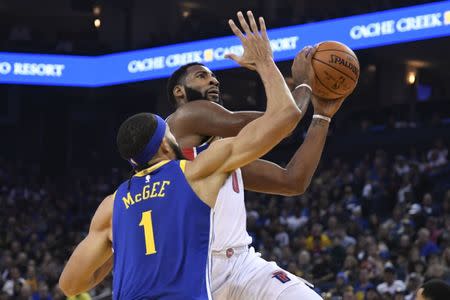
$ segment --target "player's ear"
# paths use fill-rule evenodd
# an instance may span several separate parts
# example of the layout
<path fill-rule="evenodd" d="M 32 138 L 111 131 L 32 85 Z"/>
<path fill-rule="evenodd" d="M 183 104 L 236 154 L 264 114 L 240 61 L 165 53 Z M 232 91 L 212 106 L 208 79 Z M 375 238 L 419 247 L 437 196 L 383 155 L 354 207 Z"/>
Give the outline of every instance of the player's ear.
<path fill-rule="evenodd" d="M 165 156 L 169 159 L 174 159 L 173 154 L 174 154 L 171 145 L 170 147 L 169 139 L 166 137 L 164 137 L 161 143 L 161 148 L 160 146 L 159 151 L 161 151 L 161 154 Z"/>
<path fill-rule="evenodd" d="M 167 155 L 171 152 L 171 148 L 167 137 L 164 137 L 161 143 L 160 150 L 163 153 L 161 154 Z"/>
<path fill-rule="evenodd" d="M 178 103 L 179 104 L 183 104 L 185 103 L 186 95 L 184 87 L 181 85 L 176 85 L 173 90 L 173 94 L 175 98 Z"/>

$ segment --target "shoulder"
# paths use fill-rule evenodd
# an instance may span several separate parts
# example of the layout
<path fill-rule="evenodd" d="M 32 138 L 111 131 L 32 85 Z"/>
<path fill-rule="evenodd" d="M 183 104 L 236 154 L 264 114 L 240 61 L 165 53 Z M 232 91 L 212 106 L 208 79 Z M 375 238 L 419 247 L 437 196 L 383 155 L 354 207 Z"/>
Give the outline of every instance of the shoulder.
<path fill-rule="evenodd" d="M 110 196 L 114 197 L 123 187 L 128 185 L 128 181 L 130 180 L 128 177 L 128 179 L 120 183 L 120 184 L 117 188 L 114 193 L 106 197 L 105 199 L 106 201 L 106 198 Z"/>
<path fill-rule="evenodd" d="M 115 195 L 116 193 L 106 196 L 98 207 L 92 220 L 91 226 L 91 230 L 102 230 L 111 226 L 111 223 L 113 211 L 113 207 Z"/>
<path fill-rule="evenodd" d="M 113 206 L 116 193 L 112 193 L 114 194 L 109 195 L 106 197 L 104 199 L 100 204 L 98 210 L 100 210 L 107 215 L 110 216 L 112 215 Z"/>

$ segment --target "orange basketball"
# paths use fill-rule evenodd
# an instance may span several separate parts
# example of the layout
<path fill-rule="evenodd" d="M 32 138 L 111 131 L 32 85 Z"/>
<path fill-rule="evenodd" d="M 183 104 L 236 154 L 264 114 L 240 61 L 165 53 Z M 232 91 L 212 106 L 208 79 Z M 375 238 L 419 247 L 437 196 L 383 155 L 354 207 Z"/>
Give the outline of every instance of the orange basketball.
<path fill-rule="evenodd" d="M 334 99 L 351 94 L 356 86 L 359 77 L 360 69 L 358 60 L 354 52 L 344 44 L 334 41 L 325 41 L 316 46 L 316 51 L 312 59 L 312 66 L 316 75 L 315 81 L 313 83 L 313 93 L 321 98 Z"/>

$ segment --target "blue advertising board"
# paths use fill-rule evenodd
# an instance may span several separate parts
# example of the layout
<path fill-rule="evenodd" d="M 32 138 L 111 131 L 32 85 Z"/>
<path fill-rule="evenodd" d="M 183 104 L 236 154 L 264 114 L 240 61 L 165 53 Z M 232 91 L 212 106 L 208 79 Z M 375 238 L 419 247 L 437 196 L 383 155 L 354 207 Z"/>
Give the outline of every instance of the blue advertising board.
<path fill-rule="evenodd" d="M 242 49 L 238 38 L 230 36 L 134 51 L 97 56 L 77 56 L 12 53 L 0 52 L 0 83 L 9 84 L 23 84 L 92 87 L 96 87 L 168 77 L 175 70 L 182 65 L 191 62 L 202 62 L 212 70 L 219 70 L 236 67 L 236 63 L 223 57 L 225 53 L 232 52 L 241 55 Z M 291 60 L 299 50 L 305 46 L 328 40 L 334 40 L 344 43 L 354 50 L 447 36 L 450 36 L 450 1 L 433 3 L 367 14 L 301 25 L 273 29 L 268 31 L 275 61 Z"/>

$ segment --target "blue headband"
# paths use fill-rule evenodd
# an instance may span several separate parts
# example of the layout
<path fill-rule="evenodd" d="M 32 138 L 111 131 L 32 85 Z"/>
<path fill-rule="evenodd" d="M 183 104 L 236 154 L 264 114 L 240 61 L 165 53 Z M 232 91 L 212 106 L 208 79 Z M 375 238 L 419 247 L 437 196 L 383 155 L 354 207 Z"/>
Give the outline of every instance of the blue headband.
<path fill-rule="evenodd" d="M 165 135 L 166 127 L 166 123 L 162 118 L 155 114 L 155 117 L 157 122 L 157 126 L 155 131 L 153 135 L 150 140 L 141 153 L 132 158 L 128 160 L 133 167 L 141 166 L 144 165 L 153 158 L 156 153 L 157 153 L 160 146 Z"/>

